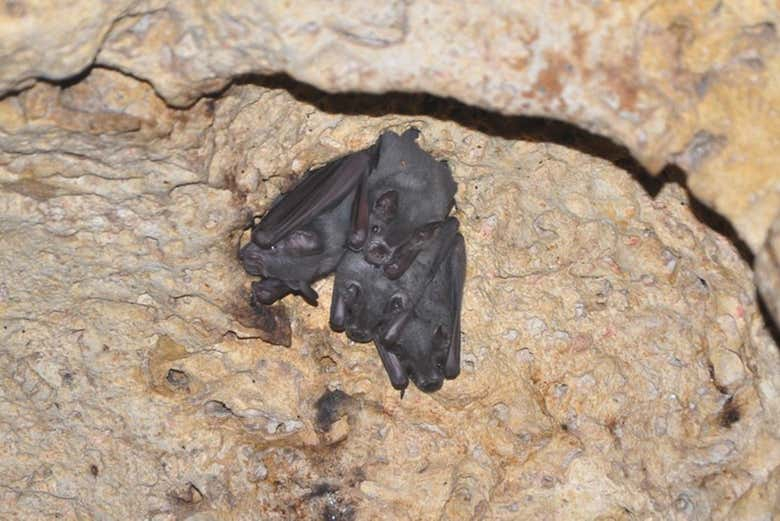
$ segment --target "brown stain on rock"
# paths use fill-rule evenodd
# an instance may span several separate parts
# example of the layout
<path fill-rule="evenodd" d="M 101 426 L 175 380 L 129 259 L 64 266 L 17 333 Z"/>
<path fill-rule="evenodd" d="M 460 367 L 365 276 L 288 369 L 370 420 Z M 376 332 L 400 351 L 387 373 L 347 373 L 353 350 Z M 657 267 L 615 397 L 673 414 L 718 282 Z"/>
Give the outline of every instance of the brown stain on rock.
<path fill-rule="evenodd" d="M 519 56 L 508 59 L 507 62 L 513 69 L 519 72 L 525 71 L 527 67 L 530 59 L 526 56 Z"/>
<path fill-rule="evenodd" d="M 534 90 L 543 92 L 545 97 L 549 99 L 557 98 L 561 95 L 563 88 L 563 83 L 561 79 L 565 72 L 565 67 L 570 64 L 565 58 L 555 53 L 549 52 L 546 55 L 548 66 L 539 73 L 537 80 L 534 86 Z"/>
<path fill-rule="evenodd" d="M 618 97 L 618 111 L 632 111 L 636 109 L 639 92 L 638 88 L 630 78 L 640 76 L 635 72 L 636 66 L 636 61 L 629 57 L 625 57 L 619 67 L 611 67 L 606 69 L 606 77 L 609 90 Z"/>
<path fill-rule="evenodd" d="M 269 306 L 260 304 L 254 305 L 241 304 L 234 309 L 233 314 L 238 322 L 243 326 L 256 332 L 258 338 L 270 344 L 287 347 L 291 347 L 291 323 L 286 309 L 281 303 Z"/>
<path fill-rule="evenodd" d="M 62 191 L 56 187 L 32 178 L 24 178 L 17 181 L 2 184 L 3 190 L 16 193 L 20 195 L 32 198 L 39 202 L 43 202 L 56 196 L 60 195 Z"/>
<path fill-rule="evenodd" d="M 168 375 L 171 369 L 180 370 L 175 367 L 177 361 L 186 359 L 189 355 L 184 346 L 167 336 L 160 336 L 148 356 L 148 373 L 149 385 L 153 391 L 164 396 L 171 397 L 175 395 L 176 391 L 171 385 L 168 379 Z"/>
<path fill-rule="evenodd" d="M 581 31 L 574 29 L 572 33 L 572 51 L 577 63 L 581 65 L 584 61 L 585 55 L 587 51 L 588 41 L 588 35 Z"/>

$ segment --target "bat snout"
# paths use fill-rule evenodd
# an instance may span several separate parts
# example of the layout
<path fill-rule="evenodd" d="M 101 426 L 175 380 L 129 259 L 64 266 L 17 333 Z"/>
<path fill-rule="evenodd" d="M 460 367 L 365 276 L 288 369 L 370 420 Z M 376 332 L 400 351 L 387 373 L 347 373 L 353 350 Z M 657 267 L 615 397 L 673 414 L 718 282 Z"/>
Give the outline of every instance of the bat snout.
<path fill-rule="evenodd" d="M 423 392 L 430 393 L 437 391 L 443 386 L 443 379 L 432 375 L 423 376 L 412 373 L 411 377 L 415 385 Z"/>
<path fill-rule="evenodd" d="M 392 252 L 388 246 L 381 242 L 372 242 L 366 249 L 364 257 L 366 261 L 373 265 L 378 266 L 386 264 L 390 259 Z"/>
<path fill-rule="evenodd" d="M 437 391 L 441 388 L 443 384 L 442 380 L 428 380 L 417 383 L 419 389 L 424 392 L 429 393 Z"/>
<path fill-rule="evenodd" d="M 407 373 L 417 388 L 424 392 L 429 393 L 435 392 L 441 388 L 443 384 L 443 377 L 435 370 L 427 370 L 418 366 L 415 371 L 415 363 L 408 363 L 406 369 Z"/>
<path fill-rule="evenodd" d="M 346 329 L 346 333 L 349 338 L 354 341 L 360 343 L 364 343 L 369 342 L 373 340 L 373 336 L 369 330 L 353 326 Z"/>

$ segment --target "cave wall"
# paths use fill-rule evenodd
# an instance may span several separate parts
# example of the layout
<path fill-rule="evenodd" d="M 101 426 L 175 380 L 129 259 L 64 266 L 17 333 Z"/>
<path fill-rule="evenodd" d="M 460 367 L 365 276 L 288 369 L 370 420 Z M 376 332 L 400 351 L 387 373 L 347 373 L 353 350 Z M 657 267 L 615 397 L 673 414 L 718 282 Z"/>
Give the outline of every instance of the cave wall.
<path fill-rule="evenodd" d="M 454 12 L 445 3 L 389 2 L 373 9 L 343 4 L 210 3 L 196 9 L 184 2 L 81 2 L 69 8 L 6 2 L 1 12 L 0 137 L 0 354 L 1 430 L 7 454 L 1 464 L 0 513 L 24 518 L 273 519 L 304 518 L 393 519 L 746 519 L 772 516 L 778 500 L 780 377 L 777 346 L 764 324 L 749 265 L 732 242 L 702 222 L 686 189 L 726 217 L 756 257 L 756 281 L 765 288 L 765 305 L 777 315 L 778 227 L 769 232 L 778 204 L 776 107 L 778 71 L 775 11 L 762 4 L 636 2 L 509 7 L 478 2 Z M 460 186 L 456 211 L 466 237 L 469 261 L 465 307 L 463 375 L 432 396 L 410 391 L 403 400 L 390 387 L 371 346 L 353 344 L 327 328 L 327 309 L 288 298 L 268 316 L 254 317 L 245 302 L 249 281 L 234 257 L 243 225 L 308 168 L 371 143 L 382 129 L 421 128 L 423 148 L 449 161 Z M 523 136 L 525 124 L 451 101 L 423 96 L 332 96 L 290 82 L 250 76 L 280 72 L 329 91 L 426 91 L 502 113 L 552 116 L 615 139 L 652 172 L 673 161 L 688 177 L 648 192 L 644 175 L 628 173 L 619 149 L 584 155 L 576 131 L 569 147 Z M 316 285 L 324 304 L 330 300 L 330 280 Z"/>
<path fill-rule="evenodd" d="M 776 318 L 780 317 L 780 280 L 775 239 L 766 240 L 771 223 L 780 218 L 780 176 L 777 172 L 780 133 L 777 110 L 780 93 L 780 50 L 777 7 L 773 2 L 708 0 L 691 2 L 634 0 L 626 2 L 472 2 L 468 3 L 394 1 L 357 4 L 353 2 L 211 2 L 196 6 L 186 1 L 121 1 L 106 3 L 84 0 L 64 6 L 42 3 L 7 2 L 0 12 L 1 43 L 0 94 L 21 89 L 40 78 L 66 79 L 83 72 L 91 64 L 102 65 L 150 82 L 168 104 L 186 107 L 205 94 L 219 91 L 238 75 L 283 73 L 330 92 L 355 90 L 364 92 L 423 91 L 453 98 L 505 114 L 537 115 L 560 119 L 623 143 L 653 173 L 672 163 L 683 167 L 695 196 L 728 219 L 752 251 L 774 260 L 759 263 L 756 280 Z"/>

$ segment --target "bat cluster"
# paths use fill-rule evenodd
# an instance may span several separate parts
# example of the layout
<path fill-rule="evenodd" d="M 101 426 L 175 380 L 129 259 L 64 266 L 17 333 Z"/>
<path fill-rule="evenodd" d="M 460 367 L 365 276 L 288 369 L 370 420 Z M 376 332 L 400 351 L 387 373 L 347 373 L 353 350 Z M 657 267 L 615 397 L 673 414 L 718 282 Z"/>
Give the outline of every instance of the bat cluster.
<path fill-rule="evenodd" d="M 314 305 L 318 297 L 310 283 L 336 271 L 330 315 L 330 326 L 357 342 L 374 342 L 394 389 L 405 390 L 410 378 L 421 391 L 432 392 L 441 388 L 444 379 L 455 379 L 460 372 L 460 316 L 466 261 L 464 242 L 457 219 L 449 216 L 457 187 L 446 161 L 437 161 L 416 144 L 419 130 L 412 128 L 401 135 L 385 131 L 371 147 L 348 155 L 308 172 L 294 189 L 281 197 L 252 229 L 250 241 L 240 249 L 239 257 L 247 273 L 263 278 L 252 283 L 252 304 L 268 305 L 292 292 Z"/>

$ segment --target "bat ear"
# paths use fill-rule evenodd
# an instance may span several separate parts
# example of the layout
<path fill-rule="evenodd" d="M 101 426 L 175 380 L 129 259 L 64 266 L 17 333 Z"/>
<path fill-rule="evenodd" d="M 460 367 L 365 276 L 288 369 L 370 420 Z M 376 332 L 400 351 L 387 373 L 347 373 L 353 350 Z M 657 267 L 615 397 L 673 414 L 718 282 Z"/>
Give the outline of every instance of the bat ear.
<path fill-rule="evenodd" d="M 411 127 L 405 131 L 402 135 L 403 138 L 408 140 L 410 141 L 414 141 L 418 138 L 420 134 L 420 130 L 415 127 Z"/>
<path fill-rule="evenodd" d="M 448 349 L 444 369 L 445 378 L 450 379 L 454 379 L 460 374 L 460 338 L 456 337 L 450 340 L 448 335 L 447 341 L 443 346 Z"/>
<path fill-rule="evenodd" d="M 398 192 L 393 189 L 382 194 L 375 203 L 374 208 L 376 213 L 382 220 L 386 221 L 394 219 L 398 211 Z"/>
<path fill-rule="evenodd" d="M 313 232 L 305 230 L 296 230 L 283 239 L 286 247 L 286 251 L 295 256 L 305 256 L 318 254 L 323 252 L 323 246 L 319 236 Z"/>
<path fill-rule="evenodd" d="M 433 336 L 432 343 L 434 350 L 442 350 L 449 346 L 449 336 L 440 324 L 436 329 Z"/>
<path fill-rule="evenodd" d="M 332 301 L 330 315 L 330 325 L 333 330 L 338 332 L 342 332 L 344 331 L 346 316 L 346 303 L 344 298 L 338 290 L 333 290 Z"/>

